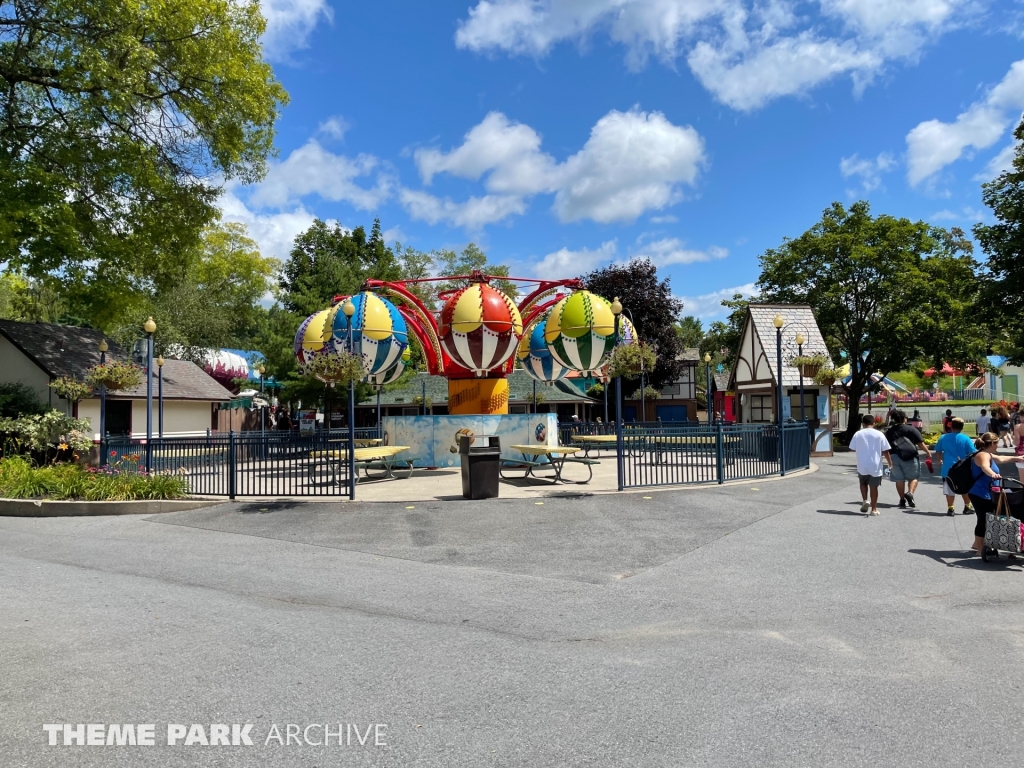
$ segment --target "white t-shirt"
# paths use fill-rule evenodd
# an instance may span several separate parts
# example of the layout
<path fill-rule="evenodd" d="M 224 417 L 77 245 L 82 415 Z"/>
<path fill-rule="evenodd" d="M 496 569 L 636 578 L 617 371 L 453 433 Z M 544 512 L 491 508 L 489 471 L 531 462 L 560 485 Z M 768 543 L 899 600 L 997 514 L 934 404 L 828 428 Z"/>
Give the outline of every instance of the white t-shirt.
<path fill-rule="evenodd" d="M 891 447 L 883 432 L 873 428 L 863 428 L 854 435 L 849 445 L 850 449 L 856 452 L 858 474 L 878 477 L 883 474 L 883 461 L 882 452 L 891 450 Z"/>
<path fill-rule="evenodd" d="M 989 427 L 991 422 L 991 417 L 987 415 L 978 417 L 976 422 L 977 432 L 979 436 L 989 431 Z"/>

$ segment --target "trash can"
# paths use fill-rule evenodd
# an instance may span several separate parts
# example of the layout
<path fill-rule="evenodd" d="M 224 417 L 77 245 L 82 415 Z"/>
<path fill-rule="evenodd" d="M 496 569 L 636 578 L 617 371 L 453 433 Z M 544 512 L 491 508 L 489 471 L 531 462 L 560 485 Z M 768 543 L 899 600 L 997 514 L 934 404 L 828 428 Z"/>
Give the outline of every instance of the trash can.
<path fill-rule="evenodd" d="M 463 494 L 465 498 L 474 500 L 499 497 L 500 440 L 498 436 L 475 436 L 461 435 L 459 449 L 461 464 Z"/>

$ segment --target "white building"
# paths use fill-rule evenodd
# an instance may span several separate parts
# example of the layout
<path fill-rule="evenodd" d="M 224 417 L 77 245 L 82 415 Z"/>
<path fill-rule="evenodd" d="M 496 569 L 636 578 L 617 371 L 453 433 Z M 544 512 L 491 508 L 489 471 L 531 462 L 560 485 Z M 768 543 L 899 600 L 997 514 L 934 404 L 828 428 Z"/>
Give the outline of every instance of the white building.
<path fill-rule="evenodd" d="M 43 402 L 72 415 L 90 420 L 94 431 L 94 441 L 99 439 L 99 395 L 81 401 L 76 409 L 58 396 L 49 385 L 55 379 L 68 375 L 83 380 L 88 369 L 100 362 L 99 342 L 105 340 L 108 346 L 107 359 L 127 360 L 125 352 L 98 330 L 43 323 L 27 323 L 0 319 L 0 382 L 20 382 L 32 388 Z M 215 410 L 218 403 L 230 401 L 233 395 L 193 362 L 168 359 L 163 367 L 164 436 L 203 434 L 215 427 Z M 127 435 L 145 438 L 147 411 L 145 380 L 132 390 L 107 394 L 106 428 L 109 435 Z M 154 403 L 153 432 L 158 432 L 158 373 L 154 366 L 153 399 Z"/>

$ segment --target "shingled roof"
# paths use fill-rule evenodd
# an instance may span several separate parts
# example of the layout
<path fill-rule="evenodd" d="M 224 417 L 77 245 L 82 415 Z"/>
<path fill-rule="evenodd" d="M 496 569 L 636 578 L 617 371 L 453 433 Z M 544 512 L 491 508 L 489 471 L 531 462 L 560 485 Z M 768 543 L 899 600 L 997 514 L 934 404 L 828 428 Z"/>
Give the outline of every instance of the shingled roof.
<path fill-rule="evenodd" d="M 108 348 L 107 359 L 125 360 L 129 358 L 124 350 L 98 330 L 46 323 L 26 323 L 0 319 L 0 333 L 51 377 L 72 376 L 83 379 L 89 368 L 100 363 L 100 353 L 97 348 L 101 340 L 106 340 Z M 178 360 L 166 360 L 163 369 L 165 399 L 229 401 L 233 395 L 193 362 Z M 145 381 L 137 387 L 111 396 L 124 398 L 146 397 L 146 385 Z M 154 378 L 154 396 L 158 385 Z"/>
<path fill-rule="evenodd" d="M 807 338 L 802 348 L 803 356 L 822 354 L 831 361 L 830 355 L 811 308 L 807 305 L 767 304 L 749 304 L 749 315 L 764 348 L 773 377 L 777 381 L 776 331 L 773 322 L 776 315 L 780 315 L 784 322 L 782 330 L 782 386 L 799 386 L 800 372 L 788 362 L 798 355 L 798 346 L 795 340 L 797 333 L 801 333 Z"/>

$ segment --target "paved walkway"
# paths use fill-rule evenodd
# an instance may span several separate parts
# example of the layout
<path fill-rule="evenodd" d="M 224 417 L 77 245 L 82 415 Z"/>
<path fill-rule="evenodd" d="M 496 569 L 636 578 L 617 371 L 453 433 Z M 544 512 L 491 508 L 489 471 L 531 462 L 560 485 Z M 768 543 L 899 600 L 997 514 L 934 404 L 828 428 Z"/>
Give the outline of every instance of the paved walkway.
<path fill-rule="evenodd" d="M 86 519 L 0 519 L 0 763 L 19 766 L 685 766 L 1005 766 L 1018 763 L 1024 740 L 1016 698 L 1024 656 L 1024 573 L 1019 565 L 986 565 L 968 554 L 974 519 L 947 516 L 935 481 L 920 489 L 918 511 L 900 513 L 889 485 L 880 517 L 860 516 L 851 456 L 838 456 L 812 474 L 783 481 L 662 493 L 395 504 L 234 504 L 160 516 Z M 161 736 L 167 723 L 253 723 L 254 747 L 46 747 L 42 723 L 151 723 Z M 387 747 L 262 746 L 272 724 L 387 723 Z"/>

